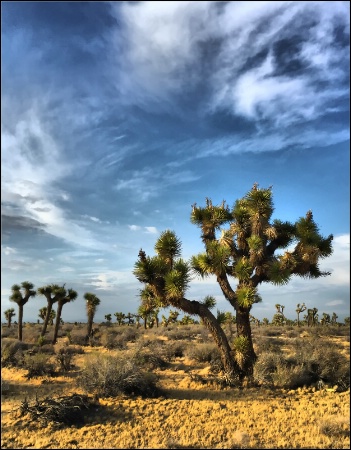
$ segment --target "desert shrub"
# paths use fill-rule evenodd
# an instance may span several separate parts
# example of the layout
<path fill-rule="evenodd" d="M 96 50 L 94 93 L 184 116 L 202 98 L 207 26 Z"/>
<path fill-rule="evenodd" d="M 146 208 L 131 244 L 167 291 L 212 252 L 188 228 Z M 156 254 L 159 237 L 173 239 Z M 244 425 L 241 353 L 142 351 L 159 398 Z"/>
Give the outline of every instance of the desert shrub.
<path fill-rule="evenodd" d="M 49 355 L 53 355 L 55 353 L 54 346 L 51 344 L 50 344 L 46 343 L 48 344 L 44 344 L 36 351 L 40 351 L 40 353 L 48 354 Z"/>
<path fill-rule="evenodd" d="M 129 359 L 115 357 L 108 355 L 101 355 L 97 356 L 91 356 L 86 359 L 84 368 L 77 379 L 78 386 L 88 392 L 100 397 L 112 397 L 120 394 L 133 395 L 139 395 L 143 397 L 155 397 L 160 395 L 160 391 L 156 384 L 156 378 L 155 374 L 143 372 L 135 362 Z"/>
<path fill-rule="evenodd" d="M 320 420 L 318 425 L 320 433 L 321 433 L 330 437 L 338 438 L 341 437 L 349 437 L 350 433 L 350 418 L 341 416 L 336 417 L 334 416 L 327 416 Z"/>
<path fill-rule="evenodd" d="M 260 327 L 256 329 L 256 335 L 259 336 L 272 336 L 272 337 L 281 335 L 284 328 L 280 327 Z"/>
<path fill-rule="evenodd" d="M 278 365 L 282 365 L 283 359 L 282 355 L 275 352 L 266 351 L 268 352 L 262 352 L 258 357 L 256 362 L 254 366 L 254 371 L 253 375 L 255 381 L 261 384 L 270 384 L 273 382 L 272 375 L 277 369 Z"/>
<path fill-rule="evenodd" d="M 300 334 L 299 330 L 295 329 L 290 329 L 292 330 L 287 330 L 285 334 L 287 336 L 285 337 L 292 338 L 298 338 Z"/>
<path fill-rule="evenodd" d="M 1 332 L 1 338 L 17 338 L 18 330 L 16 326 L 12 325 L 9 329 L 6 325 L 6 327 L 3 326 Z"/>
<path fill-rule="evenodd" d="M 23 359 L 23 367 L 28 370 L 26 377 L 29 378 L 46 375 L 51 376 L 55 373 L 54 369 L 53 364 L 51 364 L 47 355 L 42 353 L 25 353 Z"/>
<path fill-rule="evenodd" d="M 112 329 L 110 330 L 104 330 L 100 338 L 101 345 L 108 349 L 116 349 L 123 350 L 127 348 L 128 336 L 124 335 L 124 333 L 119 330 L 116 330 Z"/>
<path fill-rule="evenodd" d="M 210 363 L 211 360 L 216 358 L 217 357 L 219 353 L 217 347 L 213 344 L 205 343 L 201 343 L 194 346 L 189 346 L 186 351 L 186 356 L 189 358 L 194 360 L 198 362 L 206 362 Z"/>
<path fill-rule="evenodd" d="M 22 350 L 22 346 L 21 342 L 15 340 L 4 338 L 1 343 L 1 367 L 17 366 L 18 362 L 18 353 Z"/>
<path fill-rule="evenodd" d="M 139 338 L 140 334 L 139 330 L 135 327 L 131 326 L 127 326 L 123 331 L 122 335 L 126 342 L 134 342 Z"/>
<path fill-rule="evenodd" d="M 57 362 L 59 366 L 59 370 L 66 372 L 70 370 L 73 366 L 72 365 L 72 360 L 75 353 L 75 348 L 70 346 L 68 343 L 58 343 L 54 345 L 55 356 L 56 362 Z"/>
<path fill-rule="evenodd" d="M 338 346 L 329 341 L 325 341 L 319 338 L 306 339 L 300 338 L 294 342 L 293 348 L 294 353 L 288 357 L 284 355 L 281 351 L 271 352 L 260 352 L 254 368 L 254 377 L 258 382 L 272 384 L 281 387 L 293 388 L 312 385 L 321 380 L 325 383 L 331 385 L 337 385 L 340 391 L 347 390 L 350 385 L 350 369 L 348 359 L 339 351 Z"/>
<path fill-rule="evenodd" d="M 86 338 L 87 332 L 86 328 L 81 325 L 76 325 L 69 334 L 68 338 L 70 343 L 76 345 L 83 346 L 87 345 Z"/>
<path fill-rule="evenodd" d="M 142 349 L 135 352 L 132 359 L 138 366 L 147 369 L 154 369 L 158 368 L 160 369 L 164 369 L 169 365 L 162 356 L 162 352 L 149 351 L 151 349 Z"/>
<path fill-rule="evenodd" d="M 187 348 L 189 344 L 183 341 L 178 341 L 174 342 L 169 342 L 165 343 L 162 350 L 162 354 L 164 358 L 168 361 L 170 361 L 175 358 L 179 357 L 183 357 Z"/>
<path fill-rule="evenodd" d="M 189 331 L 190 330 L 184 329 L 189 327 L 187 327 L 180 327 L 169 331 L 167 335 L 169 340 L 187 340 L 191 339 L 191 334 L 190 336 Z"/>

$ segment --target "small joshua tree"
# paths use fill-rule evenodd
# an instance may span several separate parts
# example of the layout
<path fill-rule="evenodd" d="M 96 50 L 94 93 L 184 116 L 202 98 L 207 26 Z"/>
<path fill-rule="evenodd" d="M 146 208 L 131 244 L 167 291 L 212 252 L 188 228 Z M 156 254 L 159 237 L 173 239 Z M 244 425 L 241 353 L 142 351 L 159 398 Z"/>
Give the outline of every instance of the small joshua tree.
<path fill-rule="evenodd" d="M 296 310 L 297 316 L 297 326 L 300 326 L 300 319 L 299 321 L 300 314 L 306 310 L 306 306 L 305 303 L 302 303 L 301 306 L 298 302 Z"/>
<path fill-rule="evenodd" d="M 22 341 L 23 314 L 23 307 L 28 301 L 30 297 L 34 297 L 37 291 L 33 290 L 34 284 L 27 281 L 23 281 L 20 286 L 16 284 L 12 286 L 11 291 L 12 289 L 12 294 L 10 297 L 10 301 L 17 303 L 19 311 L 18 318 L 18 341 Z"/>
<path fill-rule="evenodd" d="M 14 308 L 9 308 L 11 309 L 7 309 L 4 313 L 5 317 L 7 321 L 7 325 L 10 329 L 11 326 L 12 318 L 16 315 L 15 312 Z"/>
<path fill-rule="evenodd" d="M 86 309 L 88 318 L 87 327 L 87 333 L 86 340 L 88 341 L 92 334 L 92 329 L 94 317 L 98 306 L 100 303 L 100 299 L 94 294 L 88 292 L 84 294 L 84 298 L 86 301 Z"/>

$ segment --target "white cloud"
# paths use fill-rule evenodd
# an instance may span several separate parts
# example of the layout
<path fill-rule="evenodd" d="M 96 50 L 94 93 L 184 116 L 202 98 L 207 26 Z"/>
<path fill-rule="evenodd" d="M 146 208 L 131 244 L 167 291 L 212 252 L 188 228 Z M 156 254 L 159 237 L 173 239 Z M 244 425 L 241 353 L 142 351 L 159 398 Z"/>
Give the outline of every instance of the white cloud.
<path fill-rule="evenodd" d="M 9 247 L 8 246 L 4 247 L 2 245 L 2 249 L 3 251 L 6 256 L 11 255 L 17 253 L 16 249 Z"/>
<path fill-rule="evenodd" d="M 144 227 L 146 231 L 146 233 L 157 234 L 158 232 L 157 228 L 152 226 L 150 227 Z"/>
<path fill-rule="evenodd" d="M 326 306 L 335 306 L 342 305 L 345 303 L 341 300 L 334 300 L 332 301 L 328 302 L 327 301 Z"/>
<path fill-rule="evenodd" d="M 134 225 L 129 225 L 127 226 L 131 229 L 129 230 L 136 231 L 141 229 L 141 228 L 140 226 Z"/>

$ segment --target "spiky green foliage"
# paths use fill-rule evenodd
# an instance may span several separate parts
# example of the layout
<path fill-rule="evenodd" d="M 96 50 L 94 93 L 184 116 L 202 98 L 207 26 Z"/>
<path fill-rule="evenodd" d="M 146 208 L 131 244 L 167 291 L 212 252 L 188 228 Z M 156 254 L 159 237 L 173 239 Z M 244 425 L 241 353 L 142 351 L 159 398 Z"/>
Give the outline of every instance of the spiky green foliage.
<path fill-rule="evenodd" d="M 211 309 L 215 307 L 216 305 L 216 299 L 212 296 L 207 295 L 202 302 L 207 308 Z"/>
<path fill-rule="evenodd" d="M 186 262 L 180 259 L 175 262 L 172 270 L 166 274 L 165 279 L 165 294 L 167 299 L 175 299 L 184 297 L 185 293 L 189 286 L 191 279 L 189 266 Z"/>
<path fill-rule="evenodd" d="M 202 277 L 203 278 L 208 277 L 213 271 L 211 263 L 211 258 L 206 253 L 202 253 L 191 257 L 191 266 L 194 273 Z"/>
<path fill-rule="evenodd" d="M 173 231 L 169 230 L 165 230 L 167 231 L 162 232 L 160 236 L 155 245 L 155 250 L 158 256 L 169 265 L 172 267 L 173 261 L 181 255 L 181 243 Z"/>
<path fill-rule="evenodd" d="M 247 308 L 251 308 L 251 307 L 256 301 L 257 297 L 257 291 L 255 287 L 249 286 L 241 285 L 243 286 L 238 287 L 236 291 L 237 298 L 237 302 L 240 307 Z"/>

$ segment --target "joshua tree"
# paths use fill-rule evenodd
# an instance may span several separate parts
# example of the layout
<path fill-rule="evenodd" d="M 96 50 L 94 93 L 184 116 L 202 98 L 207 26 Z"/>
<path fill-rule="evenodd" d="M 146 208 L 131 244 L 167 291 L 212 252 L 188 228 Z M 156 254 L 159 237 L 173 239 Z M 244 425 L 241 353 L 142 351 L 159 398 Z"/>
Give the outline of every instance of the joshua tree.
<path fill-rule="evenodd" d="M 88 292 L 84 294 L 84 298 L 86 301 L 86 308 L 88 320 L 87 325 L 87 332 L 86 341 L 88 341 L 92 333 L 92 330 L 93 322 L 96 311 L 97 308 L 100 303 L 100 299 L 94 294 Z"/>
<path fill-rule="evenodd" d="M 300 322 L 299 318 L 300 314 L 306 310 L 306 306 L 305 303 L 302 303 L 301 306 L 298 302 L 296 310 L 297 314 L 297 326 L 300 326 Z"/>
<path fill-rule="evenodd" d="M 284 325 L 286 322 L 286 320 L 283 312 L 285 307 L 285 306 L 278 304 L 275 305 L 277 312 L 273 317 L 272 322 L 272 324 L 277 325 Z"/>
<path fill-rule="evenodd" d="M 124 313 L 120 312 L 115 312 L 114 314 L 116 318 L 118 325 L 122 325 L 123 323 L 123 321 L 126 317 Z"/>
<path fill-rule="evenodd" d="M 338 317 L 335 312 L 332 313 L 331 322 L 332 324 L 336 324 L 337 323 L 336 321 Z"/>
<path fill-rule="evenodd" d="M 285 320 L 283 315 L 280 313 L 275 313 L 272 319 L 272 325 L 277 325 L 281 326 L 285 324 Z"/>
<path fill-rule="evenodd" d="M 12 286 L 11 291 L 12 289 L 12 294 L 10 297 L 10 301 L 17 303 L 19 311 L 18 316 L 18 340 L 22 342 L 22 337 L 23 315 L 23 307 L 28 301 L 30 297 L 35 297 L 36 293 L 33 289 L 34 285 L 27 281 L 23 281 L 20 286 L 16 284 Z"/>
<path fill-rule="evenodd" d="M 129 311 L 128 314 L 127 313 L 126 318 L 128 321 L 127 325 L 129 326 L 130 325 L 134 323 L 133 314 L 132 315 Z"/>
<path fill-rule="evenodd" d="M 138 308 L 138 315 L 143 319 L 144 323 L 144 329 L 148 328 L 147 327 L 148 322 L 152 310 L 148 308 L 149 307 L 145 304 L 141 304 Z"/>
<path fill-rule="evenodd" d="M 139 281 L 146 284 L 145 288 L 141 292 L 141 298 L 149 299 L 150 304 L 157 302 L 160 307 L 174 306 L 191 315 L 198 315 L 204 324 L 212 333 L 220 351 L 223 364 L 226 370 L 227 381 L 231 383 L 235 374 L 239 369 L 236 363 L 231 356 L 231 350 L 224 332 L 218 323 L 215 317 L 210 310 L 208 303 L 213 308 L 214 300 L 210 297 L 207 305 L 206 302 L 191 301 L 185 298 L 186 291 L 189 285 L 191 277 L 190 268 L 189 264 L 180 258 L 181 252 L 181 244 L 174 232 L 167 230 L 161 234 L 156 243 L 155 248 L 157 256 L 152 257 L 147 257 L 144 251 L 140 249 L 138 261 L 135 264 L 134 274 Z"/>
<path fill-rule="evenodd" d="M 7 326 L 10 327 L 11 327 L 12 318 L 16 315 L 15 312 L 14 308 L 10 308 L 5 311 L 4 312 L 5 317 L 7 321 Z"/>
<path fill-rule="evenodd" d="M 321 324 L 324 325 L 330 324 L 331 322 L 330 314 L 324 313 L 322 313 L 322 319 L 320 321 Z"/>
<path fill-rule="evenodd" d="M 307 309 L 307 323 L 308 327 L 317 325 L 318 320 L 318 313 L 317 315 L 318 309 L 316 308 L 312 308 L 314 309 Z"/>
<path fill-rule="evenodd" d="M 38 315 L 44 322 L 47 316 L 47 307 L 44 307 L 40 309 Z M 55 317 L 56 317 L 56 312 L 53 310 L 51 310 L 48 323 L 49 325 L 53 325 Z"/>
<path fill-rule="evenodd" d="M 141 327 L 140 326 L 140 320 L 142 317 L 141 315 L 137 313 L 138 314 L 134 314 L 134 316 L 136 320 L 137 328 Z"/>
<path fill-rule="evenodd" d="M 58 301 L 58 305 L 57 309 L 55 326 L 54 335 L 52 343 L 54 344 L 56 343 L 58 334 L 59 326 L 61 322 L 61 317 L 63 306 L 67 303 L 73 302 L 77 297 L 78 295 L 76 291 L 72 289 L 68 289 L 65 293 L 65 297 L 60 297 Z"/>
<path fill-rule="evenodd" d="M 110 314 L 105 315 L 104 317 L 108 324 L 110 324 L 112 319 L 112 315 Z"/>
<path fill-rule="evenodd" d="M 46 330 L 48 325 L 52 319 L 52 312 L 53 304 L 57 302 L 61 298 L 65 297 L 66 294 L 65 285 L 61 286 L 54 284 L 49 284 L 37 289 L 38 294 L 43 296 L 46 298 L 47 302 L 46 315 L 44 319 L 43 327 L 40 335 L 45 337 Z"/>
<path fill-rule="evenodd" d="M 259 189 L 256 182 L 251 190 L 242 198 L 236 201 L 232 209 L 225 205 L 225 201 L 216 207 L 207 197 L 205 207 L 197 207 L 195 203 L 192 208 L 191 221 L 200 228 L 205 252 L 191 258 L 191 267 L 198 275 L 205 277 L 214 274 L 225 298 L 235 310 L 237 323 L 237 335 L 240 340 L 240 355 L 237 359 L 240 363 L 240 367 L 235 362 L 230 346 L 216 319 L 207 306 L 200 302 L 187 300 L 184 296 L 190 280 L 190 266 L 179 258 L 180 243 L 174 233 L 168 230 L 162 234 L 155 246 L 157 256 L 150 258 L 141 249 L 134 273 L 137 278 L 152 290 L 155 297 L 164 306 L 172 305 L 190 314 L 199 315 L 204 323 L 210 328 L 220 350 L 223 364 L 228 375 L 236 376 L 235 372 L 239 367 L 240 377 L 252 375 L 256 356 L 253 346 L 249 316 L 253 305 L 261 300 L 257 290 L 260 283 L 271 283 L 275 285 L 287 284 L 293 275 L 310 278 L 317 278 L 331 274 L 320 270 L 318 261 L 332 254 L 332 234 L 325 238 L 321 235 L 310 211 L 294 223 L 272 220 L 273 209 L 272 189 Z M 230 283 L 230 276 L 238 281 L 234 289 Z M 285 250 L 294 243 L 294 249 Z M 228 229 L 222 229 L 226 224 L 230 224 Z M 221 230 L 221 237 L 216 235 Z"/>
<path fill-rule="evenodd" d="M 259 300 L 257 289 L 261 283 L 271 283 L 275 285 L 287 284 L 293 275 L 302 277 L 317 278 L 331 274 L 319 270 L 319 260 L 332 254 L 332 234 L 325 238 L 321 235 L 310 211 L 294 223 L 271 220 L 273 212 L 272 188 L 261 189 L 256 182 L 250 191 L 242 198 L 236 201 L 231 211 L 224 201 L 220 206 L 214 206 L 208 198 L 204 208 L 193 206 L 191 221 L 201 228 L 205 252 L 192 258 L 192 266 L 200 276 L 215 275 L 224 296 L 236 311 L 238 337 L 244 338 L 247 342 L 245 355 L 242 359 L 242 369 L 246 375 L 251 375 L 256 357 L 253 347 L 249 317 L 251 309 Z M 229 277 L 233 277 L 238 281 L 235 290 L 230 284 Z M 285 250 L 292 244 L 296 246 L 291 250 Z M 226 224 L 230 224 L 228 229 L 220 228 Z M 217 231 L 221 231 L 221 237 L 216 237 Z M 280 254 L 274 255 L 277 250 Z"/>

